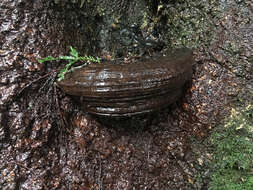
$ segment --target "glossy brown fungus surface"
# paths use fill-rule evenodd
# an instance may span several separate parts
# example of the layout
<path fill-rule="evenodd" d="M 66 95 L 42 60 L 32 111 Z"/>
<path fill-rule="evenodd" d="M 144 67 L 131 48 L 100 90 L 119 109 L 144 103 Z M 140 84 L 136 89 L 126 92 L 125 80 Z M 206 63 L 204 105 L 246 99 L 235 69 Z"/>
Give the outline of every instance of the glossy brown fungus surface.
<path fill-rule="evenodd" d="M 186 82 L 191 80 L 192 74 L 192 66 L 193 60 L 192 51 L 188 49 L 179 49 L 165 56 L 155 56 L 148 59 L 144 59 L 128 63 L 124 62 L 107 61 L 100 64 L 91 64 L 87 66 L 83 66 L 73 69 L 71 72 L 67 73 L 64 79 L 57 83 L 65 93 L 76 96 L 82 96 L 88 112 L 99 115 L 110 116 L 128 116 L 151 112 L 165 107 L 177 100 L 183 93 Z"/>

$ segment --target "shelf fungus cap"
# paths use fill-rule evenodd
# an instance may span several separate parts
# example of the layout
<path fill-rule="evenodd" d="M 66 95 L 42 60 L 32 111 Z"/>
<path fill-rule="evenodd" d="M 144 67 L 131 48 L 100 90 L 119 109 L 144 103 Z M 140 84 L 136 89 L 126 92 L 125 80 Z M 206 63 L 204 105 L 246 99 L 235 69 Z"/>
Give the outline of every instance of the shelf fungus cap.
<path fill-rule="evenodd" d="M 85 66 L 78 67 L 72 70 L 65 75 L 64 79 L 58 82 L 59 87 L 66 93 L 75 96 L 82 96 L 88 112 L 94 114 L 108 116 L 130 116 L 154 111 L 163 108 L 176 101 L 181 96 L 185 89 L 185 84 L 192 79 L 192 73 L 193 55 L 191 50 L 187 49 L 178 49 L 165 56 L 155 56 L 148 59 L 142 59 L 134 62 L 128 63 L 121 61 L 116 62 L 108 61 L 98 64 L 92 64 Z"/>

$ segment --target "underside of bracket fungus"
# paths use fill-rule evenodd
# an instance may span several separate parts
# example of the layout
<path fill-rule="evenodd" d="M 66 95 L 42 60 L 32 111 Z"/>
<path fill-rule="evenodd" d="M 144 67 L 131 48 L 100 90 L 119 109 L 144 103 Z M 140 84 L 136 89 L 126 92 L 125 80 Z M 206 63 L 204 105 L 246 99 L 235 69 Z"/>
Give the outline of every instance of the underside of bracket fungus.
<path fill-rule="evenodd" d="M 75 68 L 70 72 L 66 74 L 64 79 L 57 83 L 65 93 L 76 96 L 82 96 L 86 108 L 89 113 L 106 116 L 130 116 L 154 111 L 163 108 L 176 101 L 181 96 L 184 91 L 186 83 L 191 80 L 192 74 L 192 68 L 193 58 L 192 51 L 188 49 L 179 49 L 165 56 L 155 56 L 151 58 L 128 63 L 121 61 L 108 61 L 98 64 L 92 64 Z"/>

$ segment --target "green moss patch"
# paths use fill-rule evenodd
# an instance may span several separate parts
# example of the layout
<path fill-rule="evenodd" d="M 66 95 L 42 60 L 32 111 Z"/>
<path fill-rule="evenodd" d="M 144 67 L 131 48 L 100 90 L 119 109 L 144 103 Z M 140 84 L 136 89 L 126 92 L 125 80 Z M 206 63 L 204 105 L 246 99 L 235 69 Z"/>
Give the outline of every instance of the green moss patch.
<path fill-rule="evenodd" d="M 211 163 L 212 170 L 211 179 L 209 186 L 210 190 L 253 190 L 253 105 L 249 103 L 244 109 L 240 110 L 232 109 L 230 118 L 226 122 L 224 126 L 218 128 L 214 131 L 209 140 L 213 148 L 213 160 Z"/>

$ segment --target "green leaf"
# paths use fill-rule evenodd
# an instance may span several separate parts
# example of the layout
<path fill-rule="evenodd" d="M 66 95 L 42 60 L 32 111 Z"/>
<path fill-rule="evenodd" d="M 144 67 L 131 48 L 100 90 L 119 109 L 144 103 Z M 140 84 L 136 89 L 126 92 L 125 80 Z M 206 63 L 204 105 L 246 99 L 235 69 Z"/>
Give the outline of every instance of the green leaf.
<path fill-rule="evenodd" d="M 78 53 L 76 49 L 74 49 L 71 45 L 70 47 L 70 53 L 73 57 L 78 58 Z"/>
<path fill-rule="evenodd" d="M 96 62 L 99 63 L 100 63 L 100 58 L 98 57 L 96 57 Z"/>
<path fill-rule="evenodd" d="M 67 72 L 62 70 L 58 75 L 58 79 L 56 80 L 60 81 L 64 79 L 64 77 L 65 73 Z"/>
<path fill-rule="evenodd" d="M 79 57 L 78 59 L 82 61 L 88 61 L 100 63 L 100 59 L 99 58 L 95 58 L 91 56 L 87 56 L 83 57 Z"/>
<path fill-rule="evenodd" d="M 77 60 L 74 60 L 65 65 L 65 68 L 68 72 L 69 69 Z"/>
<path fill-rule="evenodd" d="M 99 63 L 100 61 L 100 59 L 99 58 L 95 58 L 91 56 L 89 56 L 79 57 L 77 50 L 70 46 L 70 56 L 60 56 L 56 58 L 50 56 L 42 59 L 38 60 L 40 64 L 41 63 L 48 61 L 63 60 L 64 60 L 68 62 L 69 63 L 65 63 L 65 67 L 59 72 L 58 77 L 58 81 L 64 79 L 64 75 L 68 72 L 70 68 L 75 62 L 80 61 L 85 62 L 82 64 L 88 64 L 90 62 L 95 62 Z"/>
<path fill-rule="evenodd" d="M 72 56 L 60 56 L 59 59 L 66 60 L 75 60 L 78 59 Z"/>
<path fill-rule="evenodd" d="M 39 63 L 48 62 L 46 61 L 51 61 L 58 60 L 58 58 L 55 58 L 51 56 L 49 56 L 38 60 Z"/>
<path fill-rule="evenodd" d="M 58 75 L 58 81 L 62 81 L 60 80 L 64 79 L 65 74 L 69 71 L 70 67 L 79 59 L 75 59 L 77 60 L 74 60 L 65 65 L 64 69 L 62 69 Z"/>

